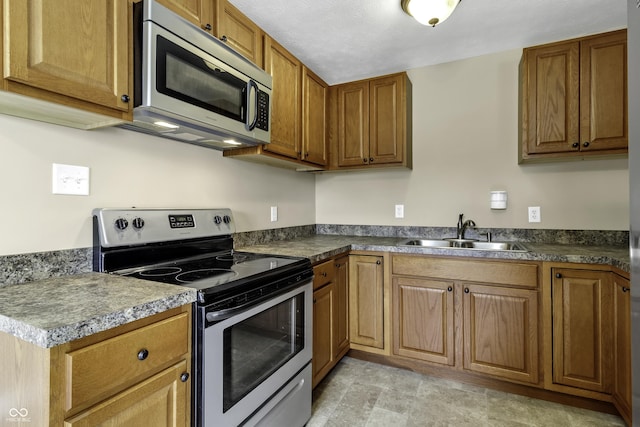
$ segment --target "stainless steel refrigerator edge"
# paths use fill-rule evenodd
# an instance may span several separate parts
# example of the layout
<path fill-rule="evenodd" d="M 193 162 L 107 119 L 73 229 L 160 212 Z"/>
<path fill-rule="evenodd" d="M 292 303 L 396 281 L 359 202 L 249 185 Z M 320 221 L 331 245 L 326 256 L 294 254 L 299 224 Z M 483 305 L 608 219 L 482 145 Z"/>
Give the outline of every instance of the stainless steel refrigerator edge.
<path fill-rule="evenodd" d="M 628 74 L 629 156 L 630 202 L 630 247 L 631 269 L 631 312 L 632 356 L 632 417 L 634 426 L 640 426 L 640 123 L 638 119 L 640 115 L 640 0 L 628 0 Z"/>

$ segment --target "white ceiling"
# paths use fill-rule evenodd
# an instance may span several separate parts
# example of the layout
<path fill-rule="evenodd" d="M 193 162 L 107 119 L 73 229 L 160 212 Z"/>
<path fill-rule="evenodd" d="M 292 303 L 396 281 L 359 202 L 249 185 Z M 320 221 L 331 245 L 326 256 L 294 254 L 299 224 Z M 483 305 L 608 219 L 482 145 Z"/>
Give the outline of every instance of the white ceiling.
<path fill-rule="evenodd" d="M 229 0 L 240 10 L 327 82 L 334 84 L 497 52 L 572 38 L 626 27 L 627 0 L 463 0 L 448 20 L 434 28 L 421 25 L 402 11 L 398 0 Z"/>

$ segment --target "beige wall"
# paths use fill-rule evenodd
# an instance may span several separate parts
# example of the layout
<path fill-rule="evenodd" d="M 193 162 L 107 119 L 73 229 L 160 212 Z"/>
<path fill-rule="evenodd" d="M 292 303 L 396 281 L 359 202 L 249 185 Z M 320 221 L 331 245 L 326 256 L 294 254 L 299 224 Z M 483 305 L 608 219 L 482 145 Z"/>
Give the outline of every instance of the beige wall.
<path fill-rule="evenodd" d="M 520 49 L 452 63 L 412 70 L 409 74 L 413 84 L 414 166 L 412 171 L 388 170 L 369 172 L 306 174 L 224 158 L 218 151 L 114 128 L 91 131 L 83 131 L 1 115 L 0 170 L 0 255 L 83 247 L 92 245 L 90 211 L 96 207 L 230 207 L 235 213 L 238 231 L 244 231 L 318 223 L 341 224 L 454 226 L 459 212 L 484 227 L 628 230 L 628 171 L 626 159 L 518 166 L 517 161 L 517 73 Z M 91 167 L 91 192 L 90 197 L 51 195 L 51 163 L 81 165 Z M 509 199 L 507 211 L 489 210 L 489 190 L 508 190 Z M 527 206 L 541 206 L 541 224 L 527 223 Z M 405 219 L 394 219 L 394 204 L 405 204 Z M 279 206 L 279 222 L 269 222 L 269 206 Z"/>
<path fill-rule="evenodd" d="M 521 49 L 456 62 L 410 70 L 409 75 L 413 85 L 413 170 L 365 172 L 347 174 L 325 173 L 318 176 L 316 184 L 316 219 L 318 223 L 391 225 L 455 226 L 459 212 L 475 221 L 481 227 L 628 230 L 629 191 L 627 159 L 582 161 L 540 165 L 517 165 L 518 121 L 518 69 Z M 508 209 L 504 211 L 490 210 L 488 192 L 492 190 L 508 190 Z M 542 223 L 530 225 L 527 218 L 528 206 L 540 206 Z M 405 219 L 394 219 L 394 204 L 405 204 Z"/>
<path fill-rule="evenodd" d="M 315 222 L 314 176 L 222 157 L 222 152 L 115 128 L 85 131 L 0 115 L 0 197 L 0 255 L 92 246 L 91 209 L 98 207 L 229 207 L 234 211 L 238 231 L 242 231 L 310 224 Z M 52 163 L 90 166 L 90 196 L 53 195 L 51 191 Z M 279 206 L 279 221 L 270 223 L 269 209 L 273 205 Z"/>

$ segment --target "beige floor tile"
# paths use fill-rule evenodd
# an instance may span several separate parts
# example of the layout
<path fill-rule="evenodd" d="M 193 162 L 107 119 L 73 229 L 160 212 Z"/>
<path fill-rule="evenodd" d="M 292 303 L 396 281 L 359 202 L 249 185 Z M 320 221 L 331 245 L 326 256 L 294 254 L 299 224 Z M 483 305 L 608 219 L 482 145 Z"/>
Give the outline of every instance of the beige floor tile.
<path fill-rule="evenodd" d="M 511 394 L 444 379 L 430 377 L 405 370 L 345 357 L 316 388 L 313 393 L 313 415 L 306 427 L 465 427 L 625 427 L 624 421 L 620 417 Z"/>

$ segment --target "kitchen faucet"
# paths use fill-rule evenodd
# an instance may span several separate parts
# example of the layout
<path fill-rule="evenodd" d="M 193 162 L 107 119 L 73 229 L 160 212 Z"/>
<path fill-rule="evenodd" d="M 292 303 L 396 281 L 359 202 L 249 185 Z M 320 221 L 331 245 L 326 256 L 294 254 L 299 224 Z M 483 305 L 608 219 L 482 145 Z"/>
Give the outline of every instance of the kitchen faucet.
<path fill-rule="evenodd" d="M 473 220 L 468 220 L 464 222 L 463 223 L 463 218 L 464 214 L 459 214 L 459 217 L 457 225 L 457 240 L 461 240 L 465 238 L 464 235 L 467 228 L 475 228 L 476 224 Z"/>

